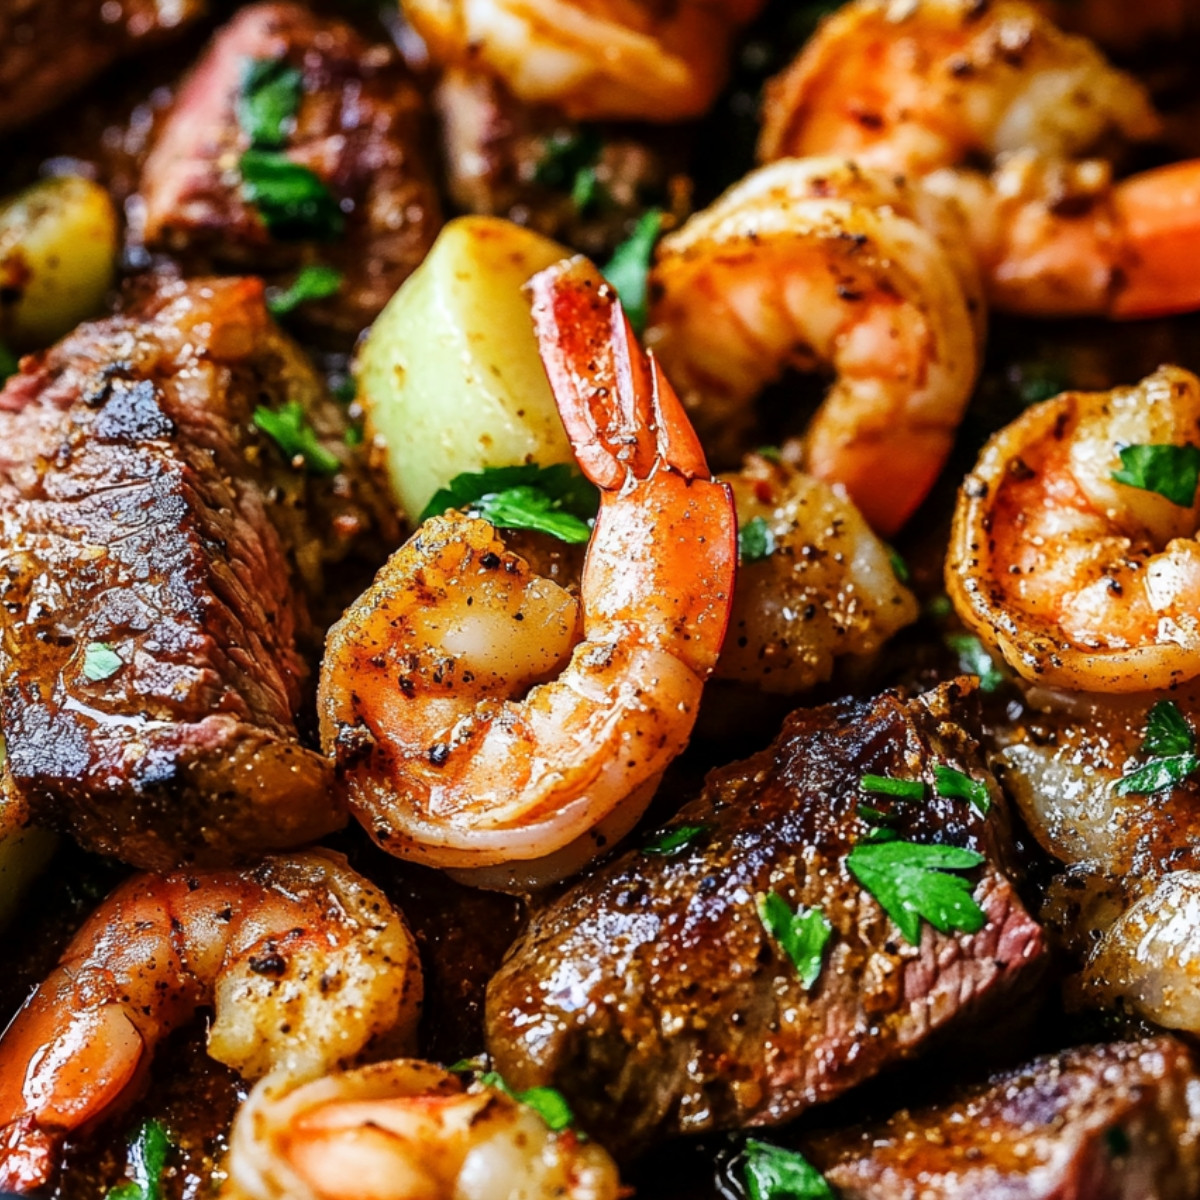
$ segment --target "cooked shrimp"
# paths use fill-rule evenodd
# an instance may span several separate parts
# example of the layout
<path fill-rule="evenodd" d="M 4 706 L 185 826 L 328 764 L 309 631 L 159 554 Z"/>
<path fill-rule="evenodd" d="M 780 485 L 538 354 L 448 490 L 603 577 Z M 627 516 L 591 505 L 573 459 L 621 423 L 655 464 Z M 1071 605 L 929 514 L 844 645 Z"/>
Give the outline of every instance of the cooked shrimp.
<path fill-rule="evenodd" d="M 1175 498 L 1118 479 L 1127 472 L 1120 451 L 1133 447 L 1173 448 L 1200 445 L 1200 379 L 1177 367 L 1164 367 L 1137 385 L 1102 393 L 1069 392 L 1031 408 L 990 440 L 959 494 L 946 573 L 948 591 L 960 616 L 1026 679 L 1051 687 L 1100 692 L 1127 692 L 1167 688 L 1200 675 L 1200 498 Z"/>
<path fill-rule="evenodd" d="M 553 106 L 573 118 L 674 122 L 704 114 L 724 84 L 734 33 L 760 10 L 763 0 L 681 0 L 665 5 L 648 0 L 405 0 L 405 13 L 440 64 L 482 68 L 498 77 L 519 100 Z"/>
<path fill-rule="evenodd" d="M 759 151 L 765 161 L 787 156 L 836 153 L 916 179 L 958 204 L 994 305 L 1011 311 L 1047 315 L 1094 314 L 1131 318 L 1200 307 L 1200 162 L 1180 163 L 1114 184 L 1111 150 L 1156 136 L 1161 125 L 1143 86 L 1109 65 L 1088 41 L 1062 32 L 1023 0 L 1000 0 L 982 7 L 975 0 L 855 0 L 833 15 L 769 90 Z M 970 166 L 980 159 L 996 168 L 990 176 Z"/>
<path fill-rule="evenodd" d="M 594 1142 L 581 1141 L 570 1129 L 554 1133 L 534 1111 L 495 1088 L 475 1084 L 465 1092 L 455 1077 L 427 1063 L 401 1059 L 330 1076 L 289 1091 L 267 1080 L 257 1085 L 235 1120 L 228 1163 L 229 1179 L 222 1200 L 516 1200 L 615 1200 L 622 1193 L 616 1168 L 608 1154 Z"/>
<path fill-rule="evenodd" d="M 658 363 L 644 359 L 612 291 L 584 259 L 574 259 L 536 275 L 531 285 L 540 351 L 581 469 L 601 490 L 600 509 L 584 566 L 580 597 L 533 573 L 486 522 L 453 513 L 426 522 L 330 633 L 319 695 L 322 741 L 345 775 L 352 809 L 382 848 L 401 857 L 440 867 L 479 868 L 518 863 L 511 871 L 472 877 L 488 885 L 521 886 L 571 870 L 638 817 L 666 766 L 687 744 L 704 682 L 714 667 L 728 621 L 736 560 L 734 511 L 728 487 L 711 480 L 696 438 Z"/>
<path fill-rule="evenodd" d="M 893 532 L 909 517 L 934 482 L 949 451 L 977 375 L 983 311 L 976 295 L 973 264 L 955 246 L 956 225 L 941 205 L 886 176 L 839 160 L 788 160 L 756 171 L 662 242 L 651 283 L 653 300 L 647 338 L 703 430 L 728 450 L 752 419 L 752 400 L 787 369 L 830 366 L 837 376 L 807 433 L 805 466 L 822 480 L 842 483 L 874 529 Z"/>
<path fill-rule="evenodd" d="M 350 869 L 341 855 L 317 850 L 288 858 L 269 858 L 253 870 L 181 872 L 163 877 L 137 875 L 108 897 L 75 936 L 50 976 L 39 986 L 0 1038 L 0 1188 L 21 1191 L 41 1187 L 53 1176 L 62 1140 L 84 1125 L 111 1114 L 138 1089 L 157 1044 L 204 1005 L 214 1008 L 207 1042 L 210 1055 L 248 1077 L 308 1078 L 353 1060 L 367 1047 L 400 1050 L 414 1037 L 422 989 L 417 949 L 401 918 L 380 891 Z"/>
<path fill-rule="evenodd" d="M 1064 864 L 1063 873 L 1049 885 L 1042 916 L 1079 968 L 1068 991 L 1075 1004 L 1110 1006 L 1118 1002 L 1160 1025 L 1200 1034 L 1200 837 L 1200 794 L 1193 776 L 1186 775 L 1145 795 L 1115 786 L 1145 762 L 1142 746 L 1154 706 L 1168 697 L 1158 693 L 1117 695 L 1066 693 L 1033 686 L 1010 727 L 1000 727 L 994 761 L 1027 826 L 1046 852 Z M 1193 731 L 1200 730 L 1200 688 L 1195 681 L 1169 692 L 1169 702 Z"/>
<path fill-rule="evenodd" d="M 916 619 L 919 610 L 915 598 L 896 576 L 887 548 L 879 541 L 840 487 L 823 483 L 787 465 L 752 454 L 741 471 L 721 476 L 733 489 L 740 529 L 756 531 L 758 556 L 744 556 L 738 574 L 729 630 L 715 676 L 750 683 L 769 693 L 796 693 L 830 679 L 836 658 L 868 659 L 898 630 Z"/>

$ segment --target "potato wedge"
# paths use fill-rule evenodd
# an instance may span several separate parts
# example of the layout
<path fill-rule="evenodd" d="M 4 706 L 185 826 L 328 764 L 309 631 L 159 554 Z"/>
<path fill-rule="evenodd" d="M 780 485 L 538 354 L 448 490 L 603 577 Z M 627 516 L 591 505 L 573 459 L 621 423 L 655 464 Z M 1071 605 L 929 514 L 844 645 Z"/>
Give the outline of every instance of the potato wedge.
<path fill-rule="evenodd" d="M 367 435 L 385 448 L 388 473 L 396 499 L 410 516 L 416 519 L 436 490 L 458 474 L 486 467 L 574 462 L 538 355 L 524 283 L 535 273 L 570 254 L 565 248 L 510 222 L 491 217 L 463 217 L 446 225 L 421 267 L 405 282 L 373 325 L 358 354 L 355 369 L 359 399 L 367 414 Z"/>
<path fill-rule="evenodd" d="M 99 310 L 114 276 L 118 243 L 118 217 L 109 195 L 101 186 L 81 177 L 55 177 L 34 185 L 0 203 L 0 342 L 19 352 L 44 347 Z"/>

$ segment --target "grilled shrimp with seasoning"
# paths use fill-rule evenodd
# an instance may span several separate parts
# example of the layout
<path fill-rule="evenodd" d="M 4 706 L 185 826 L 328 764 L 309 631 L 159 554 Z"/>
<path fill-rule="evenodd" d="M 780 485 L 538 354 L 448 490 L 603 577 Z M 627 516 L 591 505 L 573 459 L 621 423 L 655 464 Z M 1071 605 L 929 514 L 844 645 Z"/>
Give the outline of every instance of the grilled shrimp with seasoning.
<path fill-rule="evenodd" d="M 143 1080 L 158 1042 L 204 1007 L 213 1009 L 207 1044 L 210 1055 L 248 1078 L 307 1079 L 354 1060 L 367 1049 L 401 1051 L 415 1038 L 423 980 L 416 946 L 402 919 L 378 889 L 349 868 L 343 856 L 319 849 L 289 857 L 271 857 L 252 870 L 179 872 L 168 876 L 136 875 L 116 889 L 94 912 L 0 1038 L 0 1188 L 22 1192 L 46 1186 L 57 1169 L 62 1143 L 75 1131 L 112 1113 L 130 1099 Z"/>

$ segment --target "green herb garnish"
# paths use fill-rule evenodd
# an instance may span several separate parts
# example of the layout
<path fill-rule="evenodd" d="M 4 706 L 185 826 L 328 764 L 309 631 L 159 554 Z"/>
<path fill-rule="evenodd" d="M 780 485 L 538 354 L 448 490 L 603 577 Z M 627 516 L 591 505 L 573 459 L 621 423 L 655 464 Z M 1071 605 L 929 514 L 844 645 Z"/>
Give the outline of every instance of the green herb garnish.
<path fill-rule="evenodd" d="M 891 822 L 897 819 L 897 814 L 893 812 L 886 812 L 873 806 L 859 803 L 856 807 L 856 812 L 859 817 L 870 824 L 884 823 Z"/>
<path fill-rule="evenodd" d="M 936 764 L 933 769 L 935 780 L 935 790 L 939 796 L 966 801 L 982 815 L 986 816 L 991 806 L 991 800 L 985 784 L 952 767 L 942 764 Z"/>
<path fill-rule="evenodd" d="M 642 853 L 660 856 L 672 856 L 691 846 L 708 831 L 709 826 L 702 823 L 681 825 L 658 832 L 647 839 L 641 846 Z"/>
<path fill-rule="evenodd" d="M 951 633 L 944 636 L 944 644 L 958 656 L 960 670 L 979 677 L 981 691 L 988 693 L 995 692 L 1006 680 L 1006 675 L 998 666 L 980 639 L 976 635 L 965 633 Z"/>
<path fill-rule="evenodd" d="M 631 235 L 617 247 L 602 273 L 620 298 L 624 311 L 635 331 L 640 334 L 645 327 L 648 314 L 647 294 L 648 290 L 648 279 L 654 248 L 662 228 L 663 212 L 652 208 L 642 215 Z"/>
<path fill-rule="evenodd" d="M 302 74 L 282 59 L 250 59 L 245 62 L 241 89 L 235 106 L 239 125 L 253 147 L 275 149 L 283 146 L 288 136 L 287 124 L 297 113 L 303 92 Z"/>
<path fill-rule="evenodd" d="M 912 801 L 920 801 L 926 798 L 929 786 L 921 780 L 906 780 L 868 773 L 861 777 L 859 785 L 862 790 L 871 794 L 884 795 Z"/>
<path fill-rule="evenodd" d="M 342 273 L 333 268 L 322 265 L 310 265 L 302 268 L 292 283 L 287 288 L 268 294 L 267 307 L 274 316 L 281 317 L 292 312 L 300 305 L 308 301 L 324 299 L 336 294 L 344 280 Z"/>
<path fill-rule="evenodd" d="M 132 1137 L 128 1149 L 128 1173 L 132 1176 L 132 1180 L 117 1185 L 108 1191 L 106 1200 L 162 1200 L 162 1175 L 171 1146 L 170 1138 L 162 1124 L 154 1120 L 147 1120 L 140 1125 Z"/>
<path fill-rule="evenodd" d="M 276 410 L 261 406 L 254 409 L 253 420 L 255 425 L 274 440 L 290 463 L 307 468 L 312 474 L 335 475 L 341 467 L 339 459 L 320 442 L 308 421 L 302 403 L 292 400 Z"/>
<path fill-rule="evenodd" d="M 569 190 L 574 207 L 582 216 L 601 198 L 604 193 L 597 176 L 596 167 L 603 150 L 603 142 L 599 134 L 593 127 L 585 126 L 575 132 L 554 134 L 544 142 L 543 155 L 536 168 L 534 178 L 537 183 L 557 189 Z"/>
<path fill-rule="evenodd" d="M 1158 494 L 1177 506 L 1190 507 L 1194 503 L 1200 478 L 1200 448 L 1191 444 L 1180 446 L 1168 445 L 1133 445 L 1120 448 L 1118 452 L 1123 468 L 1112 472 L 1112 480 L 1143 490 Z"/>
<path fill-rule="evenodd" d="M 433 496 L 420 517 L 421 523 L 450 509 L 459 509 L 481 517 L 497 527 L 539 530 L 571 543 L 587 542 L 591 532 L 590 523 L 598 510 L 598 494 L 595 488 L 565 463 L 546 467 L 535 465 L 491 468 L 460 474 Z"/>
<path fill-rule="evenodd" d="M 782 453 L 780 447 L 773 445 L 763 445 L 756 448 L 754 452 L 760 457 L 776 465 L 782 464 Z"/>
<path fill-rule="evenodd" d="M 776 893 L 758 897 L 757 908 L 760 919 L 765 929 L 784 951 L 796 969 L 801 985 L 806 991 L 811 989 L 820 976 L 826 947 L 833 934 L 832 926 L 820 907 L 792 909 L 784 898 Z"/>
<path fill-rule="evenodd" d="M 1068 390 L 1070 383 L 1067 373 L 1060 364 L 1036 360 L 1034 361 L 1014 364 L 1009 370 L 1009 381 L 1016 393 L 1017 399 L 1023 406 L 1028 407 L 1052 398 Z"/>
<path fill-rule="evenodd" d="M 19 369 L 19 358 L 6 346 L 0 343 L 0 384 L 2 384 Z"/>
<path fill-rule="evenodd" d="M 894 574 L 900 583 L 907 584 L 911 582 L 911 572 L 905 560 L 892 546 L 884 544 Z"/>
<path fill-rule="evenodd" d="M 521 1092 L 514 1091 L 498 1072 L 490 1071 L 479 1075 L 479 1082 L 485 1086 L 494 1088 L 518 1102 L 534 1110 L 552 1131 L 558 1132 L 568 1128 L 574 1123 L 574 1114 L 567 1101 L 559 1091 L 551 1087 L 534 1087 Z"/>
<path fill-rule="evenodd" d="M 822 1174 L 798 1152 L 755 1140 L 747 1140 L 743 1154 L 743 1178 L 750 1200 L 836 1200 L 834 1192 Z"/>
<path fill-rule="evenodd" d="M 1157 701 L 1149 711 L 1141 752 L 1150 760 L 1113 783 L 1112 790 L 1120 795 L 1147 795 L 1179 785 L 1200 767 L 1200 757 L 1195 753 L 1196 735 L 1174 701 Z"/>
<path fill-rule="evenodd" d="M 112 677 L 125 665 L 124 661 L 110 644 L 99 642 L 92 642 L 85 647 L 82 665 L 82 675 L 90 682 L 101 682 Z"/>
<path fill-rule="evenodd" d="M 344 217 L 335 198 L 319 177 L 309 168 L 294 162 L 280 151 L 253 149 L 244 152 L 239 161 L 243 193 L 247 202 L 255 207 L 271 234 L 283 240 L 311 238 L 325 240 L 339 236 L 344 230 Z"/>
<path fill-rule="evenodd" d="M 762 516 L 756 516 L 738 529 L 738 552 L 740 561 L 744 564 L 751 564 L 765 559 L 771 556 L 778 547 L 772 528 Z"/>
<path fill-rule="evenodd" d="M 1119 1158 L 1128 1155 L 1132 1147 L 1130 1139 L 1125 1130 L 1120 1125 L 1113 1125 L 1105 1133 L 1105 1142 L 1107 1151 L 1112 1158 Z"/>
<path fill-rule="evenodd" d="M 877 901 L 911 945 L 919 945 L 921 918 L 925 919 L 942 933 L 958 930 L 968 933 L 975 933 L 986 924 L 985 915 L 972 896 L 972 886 L 968 881 L 949 872 L 975 868 L 985 861 L 982 854 L 954 846 L 921 844 L 900 840 L 893 835 L 889 840 L 862 840 L 854 846 L 846 860 L 849 871 Z"/>

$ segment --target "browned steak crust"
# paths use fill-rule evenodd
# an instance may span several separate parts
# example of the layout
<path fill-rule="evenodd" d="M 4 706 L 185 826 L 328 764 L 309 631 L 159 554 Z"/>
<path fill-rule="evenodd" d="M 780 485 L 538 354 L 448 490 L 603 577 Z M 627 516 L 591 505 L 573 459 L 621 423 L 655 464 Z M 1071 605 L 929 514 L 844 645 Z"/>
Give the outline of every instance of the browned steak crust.
<path fill-rule="evenodd" d="M 146 162 L 141 188 L 145 204 L 144 238 L 149 246 L 174 254 L 188 270 L 286 270 L 317 259 L 340 270 L 346 278 L 338 294 L 327 301 L 306 303 L 300 315 L 308 324 L 353 337 L 366 327 L 425 256 L 441 224 L 440 204 L 423 151 L 423 100 L 393 49 L 368 43 L 346 23 L 319 17 L 297 4 L 267 3 L 245 7 L 221 31 L 185 82 Z M 238 161 L 250 144 L 238 121 L 237 103 L 249 61 L 282 60 L 302 74 L 303 99 L 283 150 L 291 161 L 313 171 L 338 201 L 347 223 L 343 234 L 329 241 L 285 240 L 272 235 L 256 210 L 243 199 Z"/>
<path fill-rule="evenodd" d="M 902 1112 L 883 1123 L 815 1139 L 806 1147 L 811 1159 L 824 1169 L 842 1200 L 1190 1200 L 1200 1194 L 1200 1081 L 1189 1053 L 1177 1040 L 1163 1037 L 1127 1043 L 1087 1047 L 1040 1059 L 968 1091 L 955 1101 L 914 1112 Z"/>
<path fill-rule="evenodd" d="M 161 41 L 205 13 L 205 0 L 4 0 L 0 5 L 0 131 L 12 129 L 62 102 L 117 59 L 143 45 Z"/>
<path fill-rule="evenodd" d="M 1004 813 L 997 802 L 986 820 L 964 801 L 937 797 L 898 806 L 900 834 L 917 842 L 945 842 L 985 853 L 973 892 L 988 921 L 976 935 L 941 934 L 924 924 L 920 947 L 912 947 L 846 868 L 846 855 L 867 826 L 856 814 L 863 772 L 929 779 L 936 761 L 988 780 L 976 742 L 957 722 L 971 719 L 971 704 L 956 684 L 911 701 L 892 695 L 793 713 L 772 747 L 711 775 L 700 798 L 682 808 L 674 824 L 704 824 L 708 834 L 675 857 L 651 857 L 635 849 L 594 872 L 537 915 L 489 987 L 487 1041 L 498 1070 L 516 1087 L 551 1084 L 565 1092 L 584 1126 L 621 1151 L 635 1150 L 660 1134 L 779 1123 L 840 1094 L 897 1060 L 918 1054 L 931 1035 L 1014 1002 L 1016 992 L 1032 983 L 1043 955 L 1043 938 L 1003 871 Z M 756 896 L 778 892 L 792 905 L 820 906 L 836 929 L 819 979 L 809 993 L 758 919 Z"/>
<path fill-rule="evenodd" d="M 257 279 L 166 284 L 129 314 L 86 324 L 44 355 L 29 358 L 0 395 L 0 718 L 8 748 L 3 802 L 98 849 L 143 867 L 164 868 L 176 862 L 221 863 L 245 853 L 300 844 L 341 825 L 344 813 L 325 760 L 300 742 L 296 726 L 309 674 L 299 643 L 315 643 L 305 592 L 320 592 L 324 556 L 336 557 L 370 523 L 353 470 L 320 479 L 289 463 L 251 421 L 255 406 L 300 401 L 328 449 L 348 461 L 341 413 L 321 397 L 320 384 L 300 352 L 270 321 Z"/>

